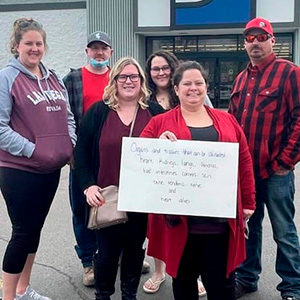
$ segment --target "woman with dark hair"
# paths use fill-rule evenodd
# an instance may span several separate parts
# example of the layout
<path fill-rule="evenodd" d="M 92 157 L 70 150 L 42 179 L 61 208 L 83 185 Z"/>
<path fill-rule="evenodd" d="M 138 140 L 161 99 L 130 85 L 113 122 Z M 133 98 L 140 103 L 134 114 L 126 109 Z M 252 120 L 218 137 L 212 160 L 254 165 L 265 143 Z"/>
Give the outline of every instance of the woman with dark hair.
<path fill-rule="evenodd" d="M 244 261 L 246 255 L 245 248 L 244 225 L 254 212 L 255 204 L 255 192 L 252 162 L 246 139 L 242 129 L 238 124 L 234 117 L 225 112 L 214 109 L 204 105 L 207 91 L 207 81 L 205 72 L 199 63 L 188 61 L 179 65 L 173 76 L 174 88 L 180 103 L 177 107 L 161 115 L 152 118 L 140 136 L 143 137 L 168 139 L 172 141 L 180 140 L 196 140 L 216 142 L 231 142 L 239 144 L 238 184 L 237 197 L 237 213 L 236 218 L 226 218 L 165 215 L 164 220 L 158 219 L 155 214 L 150 214 L 147 235 L 149 240 L 148 249 L 148 254 L 161 259 L 166 262 L 166 270 L 173 278 L 173 291 L 175 300 L 198 300 L 198 294 L 196 280 L 200 274 L 210 300 L 235 300 L 235 279 L 234 272 L 236 267 Z"/>
<path fill-rule="evenodd" d="M 7 67 L 0 71 L 0 186 L 12 225 L 12 235 L 4 254 L 2 271 L 3 287 L 3 300 L 28 300 L 32 299 L 41 300 L 50 300 L 50 298 L 40 295 L 30 287 L 31 271 L 39 244 L 41 231 L 51 205 L 58 186 L 60 175 L 60 169 L 70 160 L 76 140 L 74 119 L 69 107 L 67 92 L 63 83 L 54 72 L 49 70 L 41 61 L 47 48 L 46 39 L 46 33 L 41 24 L 32 19 L 22 18 L 14 22 L 10 44 L 11 52 L 14 56 L 10 61 Z"/>
<path fill-rule="evenodd" d="M 172 81 L 172 76 L 175 70 L 179 63 L 178 59 L 173 53 L 162 50 L 159 50 L 148 57 L 145 68 L 146 72 L 147 86 L 151 93 L 150 98 L 150 102 L 155 102 L 162 106 L 163 110 L 169 110 L 175 107 L 178 103 L 178 99 L 173 88 Z M 164 262 L 154 257 L 154 263 L 155 269 L 151 277 L 145 282 L 143 286 L 143 290 L 147 293 L 154 293 L 158 291 L 160 287 L 161 283 L 163 283 L 165 279 L 165 266 Z"/>
<path fill-rule="evenodd" d="M 172 53 L 164 50 L 160 50 L 150 55 L 146 62 L 146 75 L 148 87 L 151 92 L 150 100 L 161 105 L 166 111 L 172 109 L 178 105 L 179 101 L 173 87 L 172 80 L 173 75 L 179 63 L 178 58 Z M 154 258 L 155 269 L 151 277 L 143 284 L 143 290 L 147 293 L 156 293 L 165 279 L 165 266 L 164 262 L 156 258 Z M 203 297 L 206 293 L 201 281 L 202 280 L 198 280 L 199 290 L 199 295 Z M 212 105 L 208 97 L 207 96 L 204 103 L 212 107 Z M 157 215 L 157 218 L 163 218 L 163 216 Z"/>
<path fill-rule="evenodd" d="M 160 50 L 150 55 L 146 62 L 145 71 L 146 69 L 147 87 L 151 92 L 150 101 L 154 101 L 158 103 L 166 110 L 174 108 L 178 103 L 178 99 L 174 91 L 172 83 L 172 77 L 177 66 L 178 66 L 179 62 L 177 58 L 173 53 L 162 50 Z"/>

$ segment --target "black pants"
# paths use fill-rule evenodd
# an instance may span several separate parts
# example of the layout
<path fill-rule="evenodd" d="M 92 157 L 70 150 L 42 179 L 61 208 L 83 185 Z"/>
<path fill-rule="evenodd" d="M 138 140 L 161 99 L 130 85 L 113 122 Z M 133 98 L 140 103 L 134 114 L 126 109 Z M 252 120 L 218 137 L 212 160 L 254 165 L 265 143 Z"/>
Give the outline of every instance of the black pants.
<path fill-rule="evenodd" d="M 94 264 L 95 270 L 95 278 L 96 300 L 110 300 L 110 296 L 114 294 L 115 290 L 115 284 L 118 268 L 119 259 L 121 258 L 120 273 L 122 300 L 135 300 L 140 279 L 145 251 L 142 247 L 146 236 L 147 214 L 128 213 L 129 219 L 127 223 L 113 226 L 98 230 L 97 232 L 98 250 L 95 256 Z"/>
<path fill-rule="evenodd" d="M 203 234 L 189 234 L 188 238 L 180 264 L 177 277 L 173 279 L 173 291 L 175 300 L 198 300 L 197 278 L 200 275 L 207 292 L 207 300 L 232 300 L 236 299 L 234 292 L 234 283 L 235 279 L 234 272 L 226 279 L 226 274 L 228 239 L 228 233 L 224 234 L 205 235 Z"/>
<path fill-rule="evenodd" d="M 50 174 L 39 174 L 8 168 L 0 167 L 0 188 L 5 200 L 12 226 L 12 235 L 5 252 L 3 262 L 3 271 L 13 274 L 21 273 L 25 264 L 28 254 L 36 253 L 39 243 L 40 237 L 40 233 L 54 197 L 58 184 L 60 176 L 60 169 Z"/>

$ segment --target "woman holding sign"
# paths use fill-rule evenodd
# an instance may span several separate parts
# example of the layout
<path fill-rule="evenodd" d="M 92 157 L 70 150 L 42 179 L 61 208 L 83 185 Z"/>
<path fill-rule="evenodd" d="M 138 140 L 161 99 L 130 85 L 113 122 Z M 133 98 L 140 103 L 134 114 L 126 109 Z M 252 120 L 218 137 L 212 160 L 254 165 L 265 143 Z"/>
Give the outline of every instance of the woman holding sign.
<path fill-rule="evenodd" d="M 147 104 L 148 94 L 145 83 L 145 75 L 136 60 L 127 57 L 119 60 L 112 69 L 110 74 L 109 83 L 104 92 L 104 101 L 98 102 L 89 109 L 83 118 L 79 132 L 78 142 L 75 151 L 75 174 L 82 192 L 86 195 L 87 204 L 94 207 L 105 205 L 105 200 L 101 194 L 100 189 L 111 185 L 119 186 L 119 180 L 122 136 L 129 136 L 131 125 L 133 123 L 132 137 L 137 137 L 149 121 L 153 115 L 163 112 L 162 108 L 156 103 Z M 121 257 L 121 287 L 122 299 L 135 300 L 140 278 L 144 256 L 143 244 L 146 234 L 147 214 L 128 213 L 128 223 L 115 225 L 97 230 L 98 249 L 94 259 L 96 299 L 108 300 L 114 292 L 119 260 Z"/>
<path fill-rule="evenodd" d="M 175 70 L 179 63 L 177 57 L 172 53 L 163 50 L 159 50 L 150 55 L 147 60 L 145 69 L 146 71 L 147 86 L 151 93 L 150 100 L 161 105 L 166 111 L 172 109 L 178 105 L 179 101 L 173 87 L 172 80 Z M 144 283 L 143 288 L 144 292 L 152 294 L 157 292 L 165 279 L 165 266 L 164 262 L 156 258 L 154 258 L 155 269 L 151 277 Z M 200 279 L 198 279 L 199 296 L 205 296 L 206 292 Z M 212 107 L 212 105 L 208 96 L 205 99 L 205 104 Z M 157 218 L 165 218 L 162 216 L 157 216 Z"/>
<path fill-rule="evenodd" d="M 155 215 L 149 215 L 148 237 L 149 239 L 148 254 L 166 262 L 166 270 L 173 278 L 173 291 L 175 300 L 198 299 L 198 294 L 196 280 L 200 273 L 207 292 L 208 300 L 222 299 L 227 300 L 235 299 L 234 286 L 234 270 L 245 258 L 244 221 L 250 218 L 255 208 L 255 196 L 253 172 L 251 158 L 245 137 L 242 130 L 234 118 L 227 113 L 207 107 L 204 103 L 207 91 L 207 84 L 206 75 L 200 63 L 188 61 L 181 64 L 177 69 L 173 77 L 174 88 L 180 102 L 179 106 L 164 114 L 153 118 L 142 132 L 141 137 L 162 138 L 174 141 L 178 139 L 223 142 L 232 142 L 239 143 L 239 175 L 237 197 L 237 215 L 235 219 L 166 215 L 164 221 L 156 221 Z"/>

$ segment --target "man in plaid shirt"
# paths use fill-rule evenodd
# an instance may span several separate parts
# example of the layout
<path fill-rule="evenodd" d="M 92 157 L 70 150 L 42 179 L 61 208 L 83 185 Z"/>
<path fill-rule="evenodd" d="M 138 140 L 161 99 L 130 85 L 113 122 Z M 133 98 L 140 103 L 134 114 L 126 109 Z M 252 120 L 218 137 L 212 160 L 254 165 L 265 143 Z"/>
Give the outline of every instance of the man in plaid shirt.
<path fill-rule="evenodd" d="M 245 39 L 245 48 L 250 59 L 249 65 L 236 78 L 232 92 L 229 110 L 236 118 L 244 130 L 246 135 L 253 160 L 256 180 L 256 210 L 249 222 L 249 238 L 247 242 L 247 259 L 237 270 L 236 293 L 237 299 L 247 293 L 256 291 L 261 270 L 262 224 L 264 216 L 264 206 L 266 205 L 272 226 L 274 239 L 277 245 L 276 271 L 283 281 L 276 287 L 281 293 L 282 299 L 289 300 L 300 300 L 300 252 L 299 241 L 294 221 L 295 208 L 294 203 L 294 167 L 300 159 L 300 68 L 291 62 L 275 57 L 273 50 L 275 42 L 272 26 L 266 19 L 256 18 L 248 22 L 244 31 Z"/>

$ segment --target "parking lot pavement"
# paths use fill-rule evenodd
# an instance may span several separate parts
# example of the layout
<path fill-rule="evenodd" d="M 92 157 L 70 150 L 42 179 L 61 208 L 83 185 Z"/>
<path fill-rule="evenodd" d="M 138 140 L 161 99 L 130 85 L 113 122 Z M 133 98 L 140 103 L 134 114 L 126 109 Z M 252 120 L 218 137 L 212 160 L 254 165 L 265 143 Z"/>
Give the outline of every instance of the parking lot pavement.
<path fill-rule="evenodd" d="M 49 297 L 53 300 L 94 300 L 94 288 L 87 288 L 82 285 L 82 267 L 76 255 L 73 247 L 75 243 L 71 222 L 71 214 L 68 196 L 68 169 L 66 166 L 63 170 L 59 188 L 52 206 L 42 233 L 41 242 L 32 274 L 32 285 L 38 292 Z M 245 296 L 242 300 L 280 300 L 281 298 L 275 287 L 280 281 L 279 277 L 275 274 L 275 244 L 273 240 L 269 221 L 267 217 L 264 224 L 263 259 L 263 269 L 258 292 Z M 161 287 L 160 291 L 153 295 L 147 295 L 142 290 L 142 284 L 148 279 L 149 275 L 142 275 L 138 296 L 138 300 L 173 300 L 170 277 L 168 277 Z M 0 195 L 0 257 L 2 259 L 11 231 L 11 226 L 8 218 L 4 201 Z M 299 233 L 300 229 L 300 165 L 296 170 L 296 196 L 295 205 L 297 209 L 296 218 L 296 222 Z M 120 299 L 119 282 L 119 278 L 116 283 L 116 292 L 112 300 Z M 147 258 L 151 265 L 153 271 L 153 259 Z M 0 296 L 2 292 L 0 280 Z M 207 299 L 204 296 L 202 300 Z M 27 216 L 31 218 L 35 216 Z"/>

